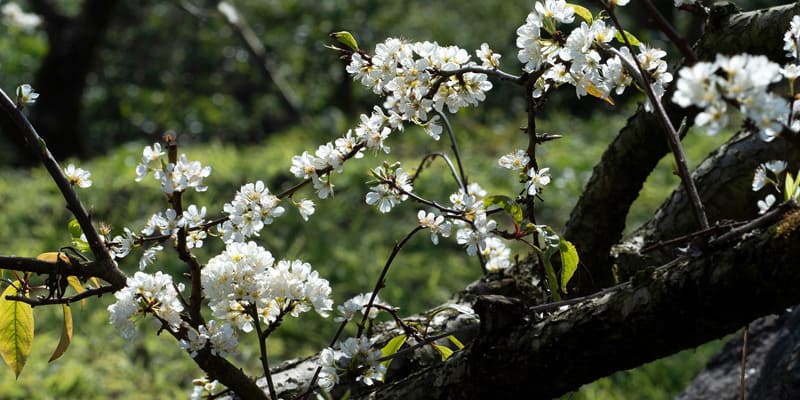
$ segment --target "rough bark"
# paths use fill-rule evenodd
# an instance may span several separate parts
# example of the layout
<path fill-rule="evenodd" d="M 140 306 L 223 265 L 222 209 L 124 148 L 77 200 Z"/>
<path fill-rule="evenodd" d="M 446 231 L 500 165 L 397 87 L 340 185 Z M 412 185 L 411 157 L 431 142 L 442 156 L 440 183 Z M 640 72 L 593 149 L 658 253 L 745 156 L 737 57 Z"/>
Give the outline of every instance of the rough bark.
<path fill-rule="evenodd" d="M 797 327 L 800 323 L 800 308 L 795 307 L 777 316 L 768 316 L 750 324 L 747 345 L 746 371 L 745 376 L 746 398 L 753 400 L 761 399 L 786 400 L 800 398 L 800 335 L 797 335 Z M 740 370 L 741 366 L 742 336 L 738 334 L 735 339 L 728 342 L 719 353 L 708 362 L 706 368 L 678 398 L 678 400 L 734 400 L 740 398 Z"/>
<path fill-rule="evenodd" d="M 656 359 L 730 333 L 758 317 L 775 313 L 800 302 L 800 292 L 796 291 L 800 271 L 792 267 L 800 253 L 798 224 L 800 212 L 794 211 L 769 229 L 751 230 L 724 245 L 700 248 L 669 262 L 677 254 L 669 251 L 659 263 L 642 264 L 642 259 L 621 258 L 615 260 L 624 270 L 631 262 L 638 270 L 630 281 L 584 298 L 568 301 L 568 306 L 527 306 L 524 301 L 503 301 L 506 297 L 479 296 L 465 303 L 474 305 L 481 318 L 480 327 L 465 328 L 460 334 L 475 337 L 466 348 L 443 363 L 404 370 L 389 377 L 386 384 L 371 389 L 343 384 L 338 390 L 354 389 L 355 398 L 404 399 L 450 398 L 463 399 L 492 397 L 523 398 L 547 398 L 562 395 L 600 377 Z M 609 248 L 619 241 L 630 202 L 634 200 L 647 174 L 668 149 L 650 116 L 639 111 L 610 146 L 597 168 L 567 227 L 568 237 L 581 247 L 582 260 L 592 260 L 592 269 L 603 264 L 610 266 Z M 696 173 L 715 218 L 747 218 L 755 212 L 748 188 L 754 166 L 775 156 L 772 152 L 742 133 L 710 157 Z M 781 34 L 800 5 L 790 5 L 759 12 L 730 15 L 731 9 L 720 9 L 710 19 L 708 28 L 720 37 L 760 38 L 746 41 L 745 50 L 782 61 Z M 302 392 L 315 367 L 312 359 L 285 364 L 275 378 L 281 392 L 288 396 Z M 679 190 L 650 224 L 666 231 L 682 232 L 691 224 L 676 215 L 685 213 Z M 715 44 L 708 36 L 698 45 L 700 58 L 712 57 L 701 49 L 715 49 L 730 53 L 740 43 L 729 39 Z M 688 114 L 683 110 L 675 110 L 679 116 Z M 796 143 L 785 144 L 793 150 Z"/>
<path fill-rule="evenodd" d="M 706 158 L 692 174 L 710 221 L 725 225 L 734 221 L 744 221 L 757 216 L 756 202 L 765 196 L 764 192 L 752 192 L 750 186 L 755 168 L 761 163 L 774 159 L 784 159 L 791 165 L 800 165 L 800 140 L 796 138 L 779 138 L 768 144 L 745 132 L 740 132 Z M 643 266 L 665 263 L 676 255 L 679 249 L 687 246 L 691 240 L 691 235 L 697 228 L 692 215 L 683 211 L 689 209 L 688 198 L 683 187 L 678 187 L 655 213 L 654 217 L 628 236 L 623 244 L 617 247 L 613 253 L 619 279 L 625 280 Z M 643 254 L 639 253 L 642 247 L 652 249 Z M 673 242 L 669 241 L 682 237 L 686 239 Z"/>
<path fill-rule="evenodd" d="M 605 287 L 613 284 L 612 261 L 608 251 L 621 239 L 630 206 L 636 198 L 644 182 L 659 160 L 668 153 L 666 142 L 657 122 L 652 115 L 640 109 L 628 122 L 608 148 L 594 169 L 592 176 L 571 214 L 565 230 L 565 236 L 576 245 L 587 268 L 580 270 L 576 277 L 576 292 L 590 292 L 592 288 Z M 699 60 L 712 60 L 717 53 L 730 54 L 745 52 L 752 54 L 762 54 L 777 62 L 785 62 L 785 53 L 782 49 L 782 37 L 789 24 L 792 15 L 800 13 L 800 3 L 751 12 L 737 13 L 734 6 L 721 6 L 714 9 L 706 25 L 706 32 L 694 48 Z M 684 116 L 691 122 L 696 114 L 690 109 L 682 109 L 667 101 L 665 105 L 676 126 Z M 671 90 L 663 98 L 671 98 Z"/>
<path fill-rule="evenodd" d="M 501 394 L 507 398 L 552 398 L 576 389 L 586 383 L 616 371 L 630 368 L 730 333 L 757 317 L 778 312 L 800 301 L 800 293 L 796 289 L 800 276 L 800 269 L 792 267 L 800 255 L 800 246 L 795 245 L 800 238 L 800 211 L 794 210 L 769 229 L 751 231 L 739 237 L 735 241 L 680 258 L 662 267 L 647 269 L 628 282 L 562 307 L 544 306 L 527 307 L 503 296 L 478 296 L 475 308 L 481 319 L 476 338 L 463 350 L 445 362 L 410 370 L 410 374 L 374 388 L 353 387 L 355 398 L 400 399 L 459 399 L 488 398 Z M 305 388 L 303 381 L 313 373 L 313 360 L 292 364 L 275 378 L 285 397 Z M 474 333 L 474 327 L 461 333 Z"/>

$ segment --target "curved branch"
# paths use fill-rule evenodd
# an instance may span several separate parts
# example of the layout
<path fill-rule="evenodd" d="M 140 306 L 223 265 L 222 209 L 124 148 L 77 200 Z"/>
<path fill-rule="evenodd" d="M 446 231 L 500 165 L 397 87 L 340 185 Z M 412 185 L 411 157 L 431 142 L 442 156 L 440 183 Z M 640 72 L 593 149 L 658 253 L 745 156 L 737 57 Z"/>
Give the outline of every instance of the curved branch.
<path fill-rule="evenodd" d="M 565 230 L 565 237 L 575 244 L 590 272 L 580 268 L 573 281 L 577 284 L 573 293 L 581 294 L 612 285 L 614 281 L 611 269 L 612 260 L 609 254 L 611 247 L 621 239 L 630 206 L 638 196 L 644 182 L 657 163 L 669 150 L 662 137 L 653 134 L 659 127 L 657 119 L 640 108 L 628 121 L 594 168 L 592 176 L 571 214 Z M 737 13 L 731 7 L 716 7 L 709 18 L 704 36 L 695 47 L 695 52 L 700 60 L 711 60 L 718 53 L 728 54 L 743 52 L 766 55 L 775 62 L 783 62 L 785 58 L 782 43 L 783 32 L 787 29 L 792 15 L 800 13 L 800 3 L 751 12 Z M 690 109 L 682 109 L 667 101 L 664 105 L 674 124 L 686 116 L 688 121 L 693 121 L 697 111 Z M 663 97 L 671 99 L 672 88 Z"/>

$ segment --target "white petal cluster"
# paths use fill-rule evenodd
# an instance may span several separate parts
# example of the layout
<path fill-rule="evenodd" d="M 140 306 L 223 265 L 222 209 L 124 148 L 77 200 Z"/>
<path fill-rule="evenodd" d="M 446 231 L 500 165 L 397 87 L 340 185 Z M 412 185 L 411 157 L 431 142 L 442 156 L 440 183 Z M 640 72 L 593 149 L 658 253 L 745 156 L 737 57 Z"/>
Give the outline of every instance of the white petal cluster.
<path fill-rule="evenodd" d="M 485 240 L 485 245 L 482 249 L 481 252 L 485 260 L 485 267 L 487 272 L 496 272 L 504 270 L 512 266 L 511 257 L 511 251 L 499 237 L 487 237 Z"/>
<path fill-rule="evenodd" d="M 40 94 L 34 91 L 34 90 L 30 84 L 22 84 L 16 88 L 17 103 L 22 105 L 33 104 L 35 103 Z"/>
<path fill-rule="evenodd" d="M 343 305 L 337 306 L 337 309 L 341 315 L 334 318 L 335 322 L 350 321 L 356 314 L 364 312 L 364 308 L 367 306 L 372 295 L 372 293 L 363 293 L 355 296 L 343 303 Z M 369 313 L 368 318 L 373 319 L 377 317 L 380 310 L 375 307 L 371 307 Z M 377 295 L 372 305 L 380 305 L 389 306 L 382 302 Z"/>
<path fill-rule="evenodd" d="M 714 135 L 727 125 L 727 105 L 732 104 L 754 124 L 761 139 L 768 142 L 774 139 L 785 127 L 782 121 L 786 121 L 790 111 L 790 104 L 782 98 L 767 91 L 770 85 L 781 80 L 782 76 L 780 66 L 764 57 L 741 54 L 730 57 L 719 55 L 713 63 L 703 62 L 681 69 L 672 101 L 683 107 L 696 106 L 704 110 L 695 117 L 696 126 L 705 126 L 708 134 Z"/>
<path fill-rule="evenodd" d="M 484 212 L 478 214 L 473 220 L 471 225 L 468 225 L 458 230 L 456 235 L 457 243 L 465 246 L 468 254 L 472 256 L 476 255 L 479 251 L 484 251 L 486 248 L 486 240 L 491 237 L 493 231 L 496 227 L 496 221 L 490 219 Z"/>
<path fill-rule="evenodd" d="M 517 29 L 518 60 L 524 64 L 523 70 L 530 73 L 541 73 L 533 92 L 534 97 L 541 97 L 550 89 L 566 84 L 575 86 L 578 98 L 588 94 L 600 98 L 607 98 L 611 93 L 622 94 L 632 81 L 631 75 L 626 69 L 635 64 L 629 50 L 625 47 L 615 55 L 604 60 L 599 49 L 608 46 L 617 33 L 615 28 L 607 25 L 603 19 L 598 18 L 589 23 L 583 22 L 566 36 L 558 30 L 558 24 L 571 23 L 574 19 L 574 10 L 564 0 L 546 0 L 545 2 L 537 1 L 532 12 L 528 14 L 525 23 Z M 672 75 L 667 72 L 667 65 L 663 58 L 666 52 L 640 44 L 636 58 L 647 74 L 656 95 L 660 98 L 666 85 L 672 81 Z M 626 0 L 616 0 L 611 2 L 611 6 L 620 6 L 628 4 Z M 649 103 L 645 106 L 650 109 Z"/>
<path fill-rule="evenodd" d="M 91 178 L 91 173 L 87 171 L 80 168 L 76 168 L 73 164 L 69 164 L 64 170 L 64 174 L 71 185 L 80 187 L 81 188 L 89 188 L 92 184 Z"/>
<path fill-rule="evenodd" d="M 3 22 L 8 25 L 15 26 L 25 31 L 30 32 L 37 28 L 41 24 L 42 20 L 38 14 L 24 12 L 18 4 L 14 2 L 8 2 L 0 8 L 0 12 L 3 17 Z"/>
<path fill-rule="evenodd" d="M 800 60 L 800 49 L 798 45 L 800 42 L 800 16 L 794 15 L 790 23 L 790 28 L 784 35 L 784 46 L 783 48 L 786 52 L 786 56 L 796 60 Z"/>
<path fill-rule="evenodd" d="M 437 141 L 442 134 L 442 128 L 434 111 L 442 113 L 445 107 L 453 113 L 464 107 L 476 105 L 485 99 L 485 93 L 492 88 L 492 84 L 487 78 L 486 74 L 458 71 L 459 69 L 478 66 L 466 50 L 453 46 L 442 46 L 434 42 L 409 42 L 395 38 L 390 38 L 376 46 L 374 54 L 353 53 L 346 69 L 353 79 L 372 89 L 374 93 L 384 96 L 383 107 L 375 106 L 371 113 L 361 115 L 357 127 L 350 130 L 342 137 L 323 145 L 313 154 L 307 151 L 293 157 L 290 172 L 296 177 L 311 180 L 319 197 L 323 199 L 333 195 L 332 172 L 342 172 L 344 162 L 350 158 L 362 158 L 364 148 L 389 154 L 390 148 L 385 142 L 394 131 L 404 131 L 404 123 L 408 122 L 419 126 Z M 484 68 L 496 68 L 499 64 L 500 55 L 495 53 L 485 43 L 476 53 Z M 381 202 L 383 209 L 387 209 L 389 203 Z"/>
<path fill-rule="evenodd" d="M 512 170 L 521 171 L 525 169 L 528 165 L 530 161 L 530 158 L 525 150 L 519 149 L 513 153 L 507 154 L 501 157 L 498 161 L 499 165 L 504 168 Z"/>
<path fill-rule="evenodd" d="M 313 307 L 321 316 L 327 316 L 332 307 L 331 290 L 328 282 L 320 277 L 317 272 L 312 270 L 310 264 L 298 260 L 290 261 L 282 260 L 276 264 L 270 252 L 252 242 L 244 243 L 233 242 L 227 245 L 225 251 L 209 260 L 208 264 L 201 272 L 201 280 L 205 295 L 215 318 L 226 323 L 245 333 L 253 330 L 253 313 L 257 314 L 260 320 L 268 324 L 274 322 L 281 313 L 288 313 L 295 317 Z"/>
<path fill-rule="evenodd" d="M 786 169 L 788 165 L 786 161 L 782 160 L 772 160 L 761 164 L 756 168 L 751 185 L 752 191 L 759 191 L 768 185 L 770 185 L 779 192 L 781 191 L 781 186 L 778 182 L 782 182 L 781 175 Z M 764 214 L 776 203 L 776 197 L 772 194 L 768 194 L 765 199 L 757 201 L 757 206 L 759 210 L 759 214 Z M 791 196 L 795 198 L 799 195 L 797 192 Z"/>
<path fill-rule="evenodd" d="M 114 294 L 117 301 L 108 307 L 110 315 L 110 321 L 120 332 L 125 339 L 132 339 L 135 335 L 135 327 L 133 321 L 144 315 L 151 314 L 158 318 L 158 325 L 164 328 L 177 331 L 181 323 L 180 313 L 183 309 L 171 276 L 164 274 L 159 271 L 154 274 L 148 274 L 141 272 L 137 272 L 127 280 L 126 287 L 118 291 Z"/>
<path fill-rule="evenodd" d="M 204 166 L 198 161 L 188 161 L 185 154 L 181 154 L 177 163 L 170 163 L 167 161 L 159 143 L 156 143 L 152 146 L 146 146 L 143 151 L 142 160 L 137 166 L 136 171 L 137 176 L 136 181 L 141 181 L 151 172 L 153 172 L 154 178 L 159 181 L 163 192 L 169 194 L 176 192 L 182 192 L 188 189 L 193 189 L 198 192 L 206 191 L 207 187 L 203 185 L 203 180 L 209 176 L 211 172 L 211 166 Z"/>
<path fill-rule="evenodd" d="M 280 206 L 281 200 L 276 196 L 271 194 L 269 190 L 262 181 L 243 185 L 236 194 L 234 200 L 230 203 L 224 203 L 223 210 L 228 215 L 228 219 L 220 229 L 225 243 L 241 242 L 249 237 L 258 235 L 265 225 L 272 223 L 274 218 L 281 216 L 286 210 Z"/>
<path fill-rule="evenodd" d="M 430 230 L 431 236 L 431 240 L 436 246 L 439 242 L 439 235 L 446 237 L 450 236 L 452 225 L 449 221 L 446 221 L 444 215 L 438 215 L 433 212 L 427 212 L 424 210 L 418 210 L 418 218 L 420 226 Z"/>
<path fill-rule="evenodd" d="M 548 185 L 551 181 L 551 177 L 549 172 L 549 168 L 542 168 L 538 170 L 531 168 L 528 173 L 530 180 L 526 183 L 528 192 L 529 195 L 533 196 L 541 192 L 544 186 Z"/>
<path fill-rule="evenodd" d="M 370 340 L 364 336 L 360 338 L 349 338 L 340 343 L 340 351 L 329 348 L 323 350 L 318 361 L 321 368 L 319 379 L 319 385 L 329 392 L 339 380 L 339 373 L 350 372 L 359 372 L 356 380 L 372 386 L 376 381 L 383 381 L 386 369 L 380 360 L 382 356 L 380 349 L 373 349 Z"/>
<path fill-rule="evenodd" d="M 373 175 L 379 180 L 379 184 L 371 187 L 365 198 L 368 205 L 376 205 L 381 213 L 388 213 L 395 206 L 408 198 L 408 193 L 412 192 L 413 188 L 409 174 L 400 167 L 393 170 L 389 167 L 385 165 L 376 168 L 371 171 Z"/>

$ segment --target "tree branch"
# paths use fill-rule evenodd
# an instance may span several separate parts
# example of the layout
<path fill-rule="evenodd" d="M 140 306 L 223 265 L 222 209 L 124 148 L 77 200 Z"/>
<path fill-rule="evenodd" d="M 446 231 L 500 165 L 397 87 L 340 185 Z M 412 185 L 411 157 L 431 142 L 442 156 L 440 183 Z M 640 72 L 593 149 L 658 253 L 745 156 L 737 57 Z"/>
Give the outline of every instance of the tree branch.
<path fill-rule="evenodd" d="M 655 117 L 640 108 L 609 146 L 596 166 L 586 187 L 571 214 L 565 229 L 565 237 L 575 244 L 590 274 L 585 273 L 585 269 L 579 269 L 573 281 L 577 284 L 573 293 L 584 294 L 599 288 L 612 285 L 614 281 L 611 269 L 613 263 L 608 250 L 621 239 L 630 206 L 638 196 L 644 182 L 657 163 L 669 150 L 662 137 L 651 134 L 660 128 Z M 777 62 L 784 62 L 785 56 L 782 47 L 782 37 L 789 25 L 792 15 L 800 13 L 800 3 L 751 12 L 736 13 L 735 7 L 714 7 L 707 23 L 705 34 L 695 46 L 695 52 L 700 60 L 712 60 L 717 53 L 730 54 L 745 52 L 765 55 Z M 685 117 L 692 122 L 698 111 L 691 109 L 683 109 L 665 101 L 664 105 L 674 124 Z M 673 85 L 663 97 L 668 100 L 672 97 Z"/>

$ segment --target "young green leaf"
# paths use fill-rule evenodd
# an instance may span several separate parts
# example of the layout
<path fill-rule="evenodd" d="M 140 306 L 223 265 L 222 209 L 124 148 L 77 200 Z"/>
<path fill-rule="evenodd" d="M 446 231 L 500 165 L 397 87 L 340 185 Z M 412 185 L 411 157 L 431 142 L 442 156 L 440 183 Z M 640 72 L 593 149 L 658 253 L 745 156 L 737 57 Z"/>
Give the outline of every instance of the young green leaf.
<path fill-rule="evenodd" d="M 445 346 L 436 344 L 433 344 L 434 348 L 438 351 L 441 357 L 442 361 L 446 361 L 454 352 L 453 350 Z"/>
<path fill-rule="evenodd" d="M 83 233 L 82 229 L 77 219 L 73 219 L 69 221 L 68 225 L 68 229 L 72 238 L 80 238 Z"/>
<path fill-rule="evenodd" d="M 523 215 L 522 207 L 512 199 L 510 197 L 501 195 L 496 195 L 492 196 L 487 196 L 483 201 L 485 207 L 496 206 L 501 208 L 507 212 L 513 219 L 516 225 L 520 225 L 522 223 Z"/>
<path fill-rule="evenodd" d="M 561 238 L 549 227 L 547 227 L 540 231 L 543 241 L 544 249 L 540 251 L 546 275 L 548 287 L 550 290 L 554 301 L 560 301 L 561 299 L 558 282 L 554 267 L 551 260 L 552 256 L 560 251 L 561 244 Z"/>
<path fill-rule="evenodd" d="M 562 263 L 561 282 L 561 291 L 565 294 L 567 291 L 567 285 L 577 269 L 579 258 L 577 251 L 574 245 L 567 240 L 562 238 L 561 240 L 559 249 Z"/>
<path fill-rule="evenodd" d="M 791 173 L 787 173 L 785 179 L 784 196 L 784 200 L 787 201 L 791 200 L 797 190 L 800 183 L 800 174 L 795 182 L 795 180 Z"/>
<path fill-rule="evenodd" d="M 330 34 L 330 37 L 346 47 L 350 50 L 355 51 L 360 51 L 356 40 L 350 32 L 344 31 L 335 32 Z"/>
<path fill-rule="evenodd" d="M 17 281 L 7 287 L 0 296 L 0 355 L 6 363 L 14 372 L 17 379 L 26 362 L 31 350 L 34 334 L 34 321 L 32 309 L 30 305 L 17 301 L 7 300 L 6 297 L 20 294 L 17 289 L 22 284 Z"/>
<path fill-rule="evenodd" d="M 636 36 L 631 33 L 627 31 L 623 31 L 625 36 L 630 44 L 630 45 L 635 47 L 640 46 L 641 42 Z M 617 31 L 615 35 L 615 39 L 619 42 L 623 44 L 625 44 L 625 38 L 623 38 L 623 34 L 618 31 Z"/>
<path fill-rule="evenodd" d="M 406 341 L 407 337 L 406 335 L 400 335 L 393 338 L 381 349 L 382 357 L 388 357 L 393 355 L 397 353 Z M 387 360 L 382 362 L 383 366 L 388 369 L 392 359 Z"/>
<path fill-rule="evenodd" d="M 73 323 L 71 310 L 70 306 L 66 304 L 62 304 L 63 317 L 62 333 L 58 344 L 54 352 L 51 356 L 48 362 L 52 362 L 61 357 L 65 353 L 71 342 L 73 331 Z"/>
<path fill-rule="evenodd" d="M 543 253 L 542 258 L 544 265 L 548 286 L 551 292 L 554 301 L 561 301 L 561 296 L 559 292 L 559 286 L 553 265 L 550 258 L 556 252 L 551 248 L 547 248 Z"/>
<path fill-rule="evenodd" d="M 592 13 L 586 8 L 576 4 L 567 3 L 566 5 L 572 8 L 575 14 L 582 18 L 587 24 L 591 25 L 593 21 Z"/>

